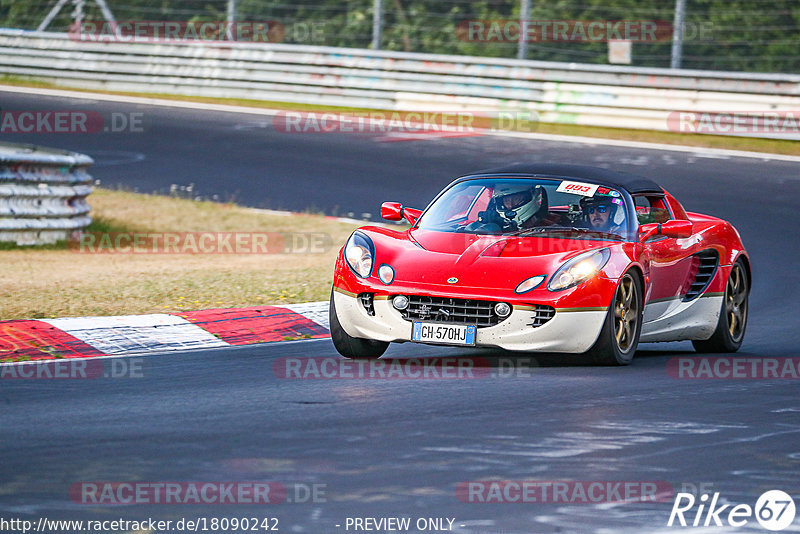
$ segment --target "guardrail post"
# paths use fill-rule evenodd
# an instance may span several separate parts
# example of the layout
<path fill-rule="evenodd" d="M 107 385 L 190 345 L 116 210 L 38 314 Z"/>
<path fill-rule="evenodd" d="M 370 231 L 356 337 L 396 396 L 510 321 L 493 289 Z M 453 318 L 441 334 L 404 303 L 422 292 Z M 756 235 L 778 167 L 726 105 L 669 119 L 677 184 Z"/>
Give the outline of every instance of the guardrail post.
<path fill-rule="evenodd" d="M 382 31 L 383 16 L 382 9 L 382 0 L 373 0 L 373 20 L 372 37 L 371 48 L 375 50 L 381 49 Z"/>
<path fill-rule="evenodd" d="M 676 4 L 673 27 L 673 37 L 671 53 L 671 59 L 670 68 L 677 69 L 681 68 L 682 55 L 683 35 L 685 8 L 685 0 L 676 0 Z"/>
<path fill-rule="evenodd" d="M 520 32 L 518 45 L 517 58 L 520 59 L 526 59 L 528 47 L 528 32 L 526 31 L 527 23 L 530 17 L 530 0 L 521 0 L 520 9 Z"/>
<path fill-rule="evenodd" d="M 227 0 L 227 23 L 235 23 L 237 14 L 236 11 L 236 0 Z"/>

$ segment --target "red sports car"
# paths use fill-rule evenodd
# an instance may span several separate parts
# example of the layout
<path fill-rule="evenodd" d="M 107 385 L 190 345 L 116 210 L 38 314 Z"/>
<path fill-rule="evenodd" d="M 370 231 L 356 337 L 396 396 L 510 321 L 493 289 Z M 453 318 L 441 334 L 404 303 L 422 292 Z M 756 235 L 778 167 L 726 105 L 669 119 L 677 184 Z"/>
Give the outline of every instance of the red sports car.
<path fill-rule="evenodd" d="M 368 225 L 355 231 L 341 250 L 336 263 L 330 306 L 331 335 L 337 350 L 347 358 L 379 358 L 391 342 L 413 342 L 465 346 L 498 347 L 506 350 L 585 353 L 599 364 L 622 365 L 630 363 L 639 342 L 691 340 L 699 352 L 735 352 L 741 345 L 746 327 L 751 274 L 749 259 L 737 231 L 725 220 L 686 211 L 678 201 L 653 181 L 636 175 L 585 166 L 554 164 L 517 165 L 462 176 L 446 187 L 423 212 L 397 203 L 383 203 L 382 218 L 393 221 L 406 220 L 412 227 L 403 231 Z"/>

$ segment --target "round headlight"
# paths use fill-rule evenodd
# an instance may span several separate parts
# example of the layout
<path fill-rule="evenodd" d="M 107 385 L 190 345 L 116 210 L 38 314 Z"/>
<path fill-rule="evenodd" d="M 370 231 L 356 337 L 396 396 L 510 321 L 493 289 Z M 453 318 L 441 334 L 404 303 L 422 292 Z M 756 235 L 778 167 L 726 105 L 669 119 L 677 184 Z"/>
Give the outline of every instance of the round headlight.
<path fill-rule="evenodd" d="M 354 232 L 346 244 L 344 253 L 346 262 L 357 275 L 363 278 L 367 278 L 372 272 L 374 252 L 374 246 L 370 238 L 359 232 Z"/>
<path fill-rule="evenodd" d="M 551 278 L 548 284 L 548 290 L 553 291 L 563 290 L 572 287 L 585 281 L 593 277 L 603 268 L 610 258 L 610 252 L 608 248 L 591 251 L 581 254 L 571 259 L 561 266 Z"/>
<path fill-rule="evenodd" d="M 520 283 L 515 289 L 515 293 L 519 294 L 527 292 L 539 286 L 545 279 L 545 275 L 538 275 L 527 279 Z"/>
<path fill-rule="evenodd" d="M 382 283 L 388 285 L 392 283 L 395 275 L 394 271 L 392 267 L 386 264 L 382 264 L 378 270 L 378 277 Z"/>
<path fill-rule="evenodd" d="M 500 302 L 495 305 L 494 310 L 500 318 L 504 318 L 511 314 L 511 306 L 504 302 Z"/>
<path fill-rule="evenodd" d="M 409 300 L 406 296 L 402 295 L 397 295 L 392 299 L 392 303 L 394 307 L 398 310 L 405 310 L 409 304 Z"/>

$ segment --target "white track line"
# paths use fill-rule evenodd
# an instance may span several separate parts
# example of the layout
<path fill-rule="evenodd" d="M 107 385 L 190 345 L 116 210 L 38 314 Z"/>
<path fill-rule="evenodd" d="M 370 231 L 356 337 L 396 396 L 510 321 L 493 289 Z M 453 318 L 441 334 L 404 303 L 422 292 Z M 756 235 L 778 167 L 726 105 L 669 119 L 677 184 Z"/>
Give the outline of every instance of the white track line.
<path fill-rule="evenodd" d="M 503 132 L 485 131 L 486 134 L 496 136 L 584 144 L 609 146 L 689 153 L 693 153 L 699 156 L 707 155 L 721 157 L 739 157 L 763 160 L 800 162 L 800 156 L 690 146 L 575 136 L 522 132 Z M 152 98 L 64 90 L 0 85 L 0 92 L 4 92 L 105 101 L 210 111 L 215 111 L 266 116 L 273 116 L 286 110 L 271 109 Z"/>

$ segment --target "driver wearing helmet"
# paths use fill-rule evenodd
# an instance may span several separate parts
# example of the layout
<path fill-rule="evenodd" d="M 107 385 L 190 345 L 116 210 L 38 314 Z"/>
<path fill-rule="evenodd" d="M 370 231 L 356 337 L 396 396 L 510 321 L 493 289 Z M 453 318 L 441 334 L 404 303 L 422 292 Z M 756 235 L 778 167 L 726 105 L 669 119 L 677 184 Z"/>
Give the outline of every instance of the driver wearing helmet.
<path fill-rule="evenodd" d="M 615 224 L 614 220 L 620 200 L 606 196 L 594 196 L 581 199 L 580 205 L 584 218 L 586 227 L 592 230 L 607 233 L 619 233 L 620 229 L 620 225 Z"/>
<path fill-rule="evenodd" d="M 493 194 L 496 210 L 503 230 L 516 230 L 529 228 L 539 225 L 555 224 L 547 219 L 549 213 L 546 193 L 543 187 L 538 185 L 533 187 L 523 184 L 507 184 L 498 186 Z"/>

